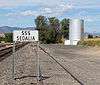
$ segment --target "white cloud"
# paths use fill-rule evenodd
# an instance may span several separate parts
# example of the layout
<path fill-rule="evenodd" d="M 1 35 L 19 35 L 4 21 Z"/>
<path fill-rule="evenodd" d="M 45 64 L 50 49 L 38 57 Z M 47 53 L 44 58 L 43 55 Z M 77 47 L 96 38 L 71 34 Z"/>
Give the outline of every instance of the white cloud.
<path fill-rule="evenodd" d="M 80 9 L 78 8 L 83 9 L 84 8 L 85 9 L 89 9 L 100 8 L 100 2 L 99 4 L 100 0 L 68 0 L 68 4 L 69 3 L 73 5 L 75 9 Z"/>
<path fill-rule="evenodd" d="M 20 6 L 28 6 L 32 5 L 30 6 L 34 5 L 32 6 L 36 5 L 37 7 L 36 11 L 35 9 L 31 10 L 28 10 L 22 11 L 18 13 L 9 13 L 5 15 L 8 16 L 35 16 L 39 15 L 52 16 L 58 16 L 64 13 L 70 9 L 72 8 L 72 6 L 68 4 L 63 0 L 8 0 L 10 1 L 6 0 L 2 0 L 1 2 L 0 0 L 0 7 L 5 8 L 12 8 Z"/>
<path fill-rule="evenodd" d="M 100 22 L 100 14 L 99 13 L 96 15 L 95 16 L 90 14 L 91 13 L 87 13 L 89 12 L 87 11 L 83 10 L 85 11 L 81 11 L 76 14 L 72 16 L 72 18 L 76 18 L 85 20 L 87 22 L 96 22 L 96 21 Z"/>
<path fill-rule="evenodd" d="M 100 2 L 99 4 L 100 0 L 0 0 L 0 7 L 5 7 L 3 8 L 8 7 L 13 7 L 27 5 L 27 6 L 30 5 L 37 5 L 43 7 L 48 7 L 46 8 L 51 7 L 49 8 L 54 7 L 58 7 L 60 5 L 64 4 L 64 3 L 73 5 L 75 8 L 95 8 L 100 7 Z"/>
<path fill-rule="evenodd" d="M 63 0 L 1 0 L 0 3 L 0 7 L 5 7 L 3 8 L 8 7 L 12 7 L 10 8 L 21 6 L 28 6 L 33 5 L 34 7 L 34 5 L 38 6 L 38 9 L 28 10 L 17 13 L 8 13 L 7 16 L 35 16 L 39 15 L 52 16 L 60 16 L 65 13 L 69 10 L 74 9 L 80 9 L 78 8 L 83 9 L 83 8 L 85 9 L 90 8 L 88 9 L 93 8 L 91 9 L 100 7 L 100 3 L 99 2 L 98 4 L 99 0 L 90 0 L 92 1 L 86 0 L 65 0 L 67 1 Z"/>
<path fill-rule="evenodd" d="M 59 6 L 62 2 L 63 4 L 64 0 L 0 0 L 0 7 L 5 7 L 3 8 L 8 7 L 14 7 L 21 6 L 25 5 L 23 6 L 28 5 L 26 6 L 33 5 L 37 5 L 43 7 L 52 7 Z"/>
<path fill-rule="evenodd" d="M 7 16 L 36 16 L 40 15 L 49 16 L 59 16 L 66 12 L 67 11 L 72 8 L 72 6 L 64 2 L 60 2 L 63 0 L 54 1 L 52 0 L 48 2 L 42 3 L 47 0 L 43 0 L 43 2 L 40 0 L 36 0 L 38 1 L 34 1 L 34 4 L 38 3 L 36 4 L 39 5 L 37 10 L 32 9 L 34 10 L 28 10 L 17 13 L 8 13 Z M 48 4 L 49 2 L 50 4 Z M 51 2 L 52 3 L 50 3 L 50 2 Z"/>
<path fill-rule="evenodd" d="M 8 16 L 13 16 L 11 17 L 16 16 L 37 16 L 38 14 L 38 12 L 37 11 L 27 10 L 28 11 L 24 11 L 15 13 L 9 13 L 5 15 Z"/>
<path fill-rule="evenodd" d="M 0 0 L 0 7 L 4 8 L 15 7 L 19 6 L 26 5 L 29 3 L 29 0 Z"/>
<path fill-rule="evenodd" d="M 20 15 L 25 16 L 34 16 L 38 13 L 37 12 L 29 10 L 22 12 L 20 12 Z"/>
<path fill-rule="evenodd" d="M 60 16 L 69 10 L 72 9 L 72 6 L 68 4 L 64 3 L 65 4 L 60 3 L 62 4 L 59 4 L 59 6 L 51 7 L 46 8 L 48 7 L 43 7 L 39 10 L 41 11 L 43 15 L 48 16 Z"/>
<path fill-rule="evenodd" d="M 50 8 L 44 8 L 42 9 L 40 10 L 46 13 L 49 14 L 53 13 L 52 12 L 52 9 Z"/>
<path fill-rule="evenodd" d="M 4 16 L 16 16 L 16 13 L 9 13 Z"/>

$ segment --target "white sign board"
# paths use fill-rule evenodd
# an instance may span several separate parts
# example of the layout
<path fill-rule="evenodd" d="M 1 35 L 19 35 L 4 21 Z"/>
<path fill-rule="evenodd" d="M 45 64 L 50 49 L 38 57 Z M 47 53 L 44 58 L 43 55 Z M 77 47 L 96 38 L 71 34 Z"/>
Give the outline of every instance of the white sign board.
<path fill-rule="evenodd" d="M 16 30 L 14 31 L 13 32 L 13 41 L 26 42 L 30 42 L 39 41 L 38 37 L 39 35 L 38 36 L 38 31 L 36 30 Z"/>

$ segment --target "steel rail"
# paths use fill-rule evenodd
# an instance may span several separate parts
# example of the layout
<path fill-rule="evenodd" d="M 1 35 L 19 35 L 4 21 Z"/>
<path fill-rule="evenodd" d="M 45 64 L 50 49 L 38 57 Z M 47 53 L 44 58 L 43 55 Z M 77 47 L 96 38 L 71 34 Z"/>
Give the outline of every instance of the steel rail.
<path fill-rule="evenodd" d="M 0 50 L 0 62 L 4 59 L 8 57 L 8 56 L 5 55 L 12 54 L 12 52 L 13 46 L 10 47 L 8 47 Z M 16 51 L 26 45 L 27 44 L 16 44 Z"/>
<path fill-rule="evenodd" d="M 81 81 L 75 76 L 66 68 L 57 60 L 53 57 L 55 56 L 50 55 L 50 53 L 49 53 L 46 51 L 45 51 L 43 47 L 39 46 L 40 49 L 49 56 L 59 65 L 63 68 L 62 69 L 66 70 L 64 71 L 70 74 L 72 78 L 73 76 L 74 80 L 75 80 L 81 85 L 85 85 L 81 82 L 83 81 Z"/>

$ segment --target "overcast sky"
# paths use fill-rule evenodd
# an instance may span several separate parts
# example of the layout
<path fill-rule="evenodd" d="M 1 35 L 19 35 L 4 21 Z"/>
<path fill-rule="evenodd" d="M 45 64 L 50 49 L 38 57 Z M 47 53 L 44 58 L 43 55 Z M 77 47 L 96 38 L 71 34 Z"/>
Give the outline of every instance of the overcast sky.
<path fill-rule="evenodd" d="M 100 32 L 100 0 L 0 0 L 0 26 L 15 26 L 22 27 L 35 26 L 34 23 L 34 18 L 35 20 L 36 16 L 41 15 L 48 16 L 46 17 L 54 16 L 60 19 L 61 21 L 64 18 L 69 18 L 74 19 L 78 18 L 79 19 L 84 19 L 85 21 L 85 31 L 88 32 Z"/>

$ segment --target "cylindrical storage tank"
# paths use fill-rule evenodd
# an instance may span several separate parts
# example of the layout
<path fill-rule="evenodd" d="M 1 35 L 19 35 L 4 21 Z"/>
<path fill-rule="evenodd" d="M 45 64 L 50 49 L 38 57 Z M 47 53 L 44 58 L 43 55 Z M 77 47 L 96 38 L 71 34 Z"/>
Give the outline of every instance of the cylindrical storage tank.
<path fill-rule="evenodd" d="M 69 35 L 70 45 L 77 45 L 77 42 L 81 40 L 83 38 L 84 28 L 84 21 L 80 19 L 72 19 L 74 20 L 70 20 L 69 31 Z"/>

